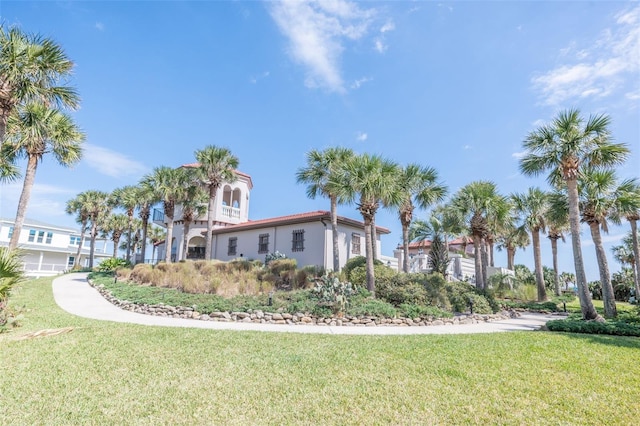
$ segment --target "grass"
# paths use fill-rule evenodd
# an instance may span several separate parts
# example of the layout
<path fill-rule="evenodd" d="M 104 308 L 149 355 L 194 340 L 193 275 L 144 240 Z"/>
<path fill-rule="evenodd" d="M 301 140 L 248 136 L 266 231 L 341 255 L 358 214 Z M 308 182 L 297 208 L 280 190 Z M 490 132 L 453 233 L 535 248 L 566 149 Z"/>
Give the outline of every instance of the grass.
<path fill-rule="evenodd" d="M 358 424 L 621 424 L 635 424 L 639 416 L 640 338 L 532 332 L 501 333 L 489 335 L 411 336 L 342 336 L 223 331 L 152 327 L 87 320 L 62 312 L 52 299 L 50 278 L 27 282 L 15 290 L 11 303 L 25 310 L 24 327 L 0 336 L 0 424 Z M 38 329 L 75 326 L 71 333 L 27 340 L 16 340 L 21 335 Z"/>

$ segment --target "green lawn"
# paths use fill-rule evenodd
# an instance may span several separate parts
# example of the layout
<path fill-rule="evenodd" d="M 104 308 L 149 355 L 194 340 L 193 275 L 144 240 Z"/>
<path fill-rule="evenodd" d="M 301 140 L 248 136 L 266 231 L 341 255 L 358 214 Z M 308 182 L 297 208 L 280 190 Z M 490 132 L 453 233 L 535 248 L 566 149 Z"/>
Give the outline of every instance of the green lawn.
<path fill-rule="evenodd" d="M 13 293 L 12 305 L 26 308 L 23 328 L 0 336 L 0 425 L 51 424 L 492 424 L 526 424 L 625 425 L 636 424 L 640 415 L 640 339 L 618 337 L 525 332 L 482 335 L 420 336 L 344 336 L 220 331 L 137 326 L 80 319 L 62 312 L 53 301 L 49 278 L 27 282 Z M 20 335 L 43 328 L 76 327 L 71 333 L 19 341 Z"/>

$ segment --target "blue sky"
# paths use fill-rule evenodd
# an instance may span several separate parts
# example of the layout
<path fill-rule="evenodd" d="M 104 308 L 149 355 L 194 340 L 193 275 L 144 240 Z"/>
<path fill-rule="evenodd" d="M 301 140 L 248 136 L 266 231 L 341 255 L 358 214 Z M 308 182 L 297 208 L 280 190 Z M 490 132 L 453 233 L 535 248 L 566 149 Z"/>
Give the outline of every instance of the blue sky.
<path fill-rule="evenodd" d="M 326 199 L 307 200 L 304 186 L 295 183 L 295 169 L 304 166 L 306 151 L 339 145 L 382 155 L 403 165 L 413 161 L 436 168 L 451 193 L 473 180 L 494 180 L 505 195 L 537 185 L 547 189 L 544 179 L 527 178 L 518 173 L 518 160 L 525 135 L 566 108 L 578 108 L 585 114 L 610 113 L 614 138 L 629 145 L 633 155 L 618 171 L 621 178 L 640 176 L 640 8 L 638 2 L 352 2 L 341 0 L 322 2 L 197 1 L 193 2 L 47 1 L 0 1 L 1 22 L 56 39 L 77 65 L 71 82 L 82 96 L 82 108 L 72 115 L 88 136 L 82 161 L 71 169 L 60 168 L 48 157 L 40 164 L 27 217 L 73 227 L 73 217 L 64 214 L 65 201 L 88 189 L 108 190 L 134 183 L 158 165 L 176 166 L 194 161 L 194 151 L 210 144 L 229 147 L 240 160 L 240 169 L 253 177 L 250 218 L 256 219 L 329 208 Z M 377 223 L 391 229 L 392 234 L 383 238 L 383 252 L 388 255 L 402 238 L 395 212 L 381 211 Z M 14 217 L 21 183 L 0 186 L 0 217 Z M 582 228 L 588 280 L 598 279 L 595 256 L 587 227 Z M 560 270 L 573 270 L 569 240 L 560 247 Z M 626 227 L 613 227 L 605 238 L 607 249 L 628 232 Z M 533 264 L 531 249 L 516 254 L 516 263 Z M 550 246 L 545 238 L 542 246 L 544 265 L 551 265 Z M 340 215 L 359 218 L 354 206 L 341 206 Z M 506 264 L 504 253 L 498 253 L 497 263 Z M 620 267 L 611 259 L 612 271 Z"/>

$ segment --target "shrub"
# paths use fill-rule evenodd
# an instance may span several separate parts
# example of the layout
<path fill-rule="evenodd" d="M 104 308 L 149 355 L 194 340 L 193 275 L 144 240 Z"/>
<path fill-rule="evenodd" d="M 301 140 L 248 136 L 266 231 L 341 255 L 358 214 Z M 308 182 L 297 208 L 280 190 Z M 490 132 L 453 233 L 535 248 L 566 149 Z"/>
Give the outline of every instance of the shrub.
<path fill-rule="evenodd" d="M 347 261 L 342 269 L 342 273 L 345 275 L 345 279 L 350 282 L 355 282 L 351 276 L 351 272 L 356 268 L 361 267 L 366 267 L 366 257 L 362 256 L 357 256 L 352 258 Z M 376 259 L 374 262 L 374 266 L 377 265 L 383 265 L 383 263 Z"/>
<path fill-rule="evenodd" d="M 640 326 L 635 325 L 620 321 L 610 321 L 604 322 L 577 320 L 566 319 L 568 320 L 553 320 L 546 323 L 547 330 L 553 331 L 592 334 L 600 334 L 624 336 L 631 336 L 640 337 Z"/>
<path fill-rule="evenodd" d="M 558 311 L 557 303 L 553 302 L 522 302 L 504 301 L 503 305 L 507 307 L 519 309 L 525 309 L 530 311 L 541 312 L 553 312 Z"/>
<path fill-rule="evenodd" d="M 353 303 L 348 308 L 346 312 L 348 315 L 359 316 L 372 316 L 392 318 L 396 316 L 397 312 L 393 305 L 383 300 L 377 299 L 367 299 L 358 304 Z"/>
<path fill-rule="evenodd" d="M 351 283 L 347 282 L 341 282 L 336 276 L 326 275 L 315 281 L 315 286 L 312 292 L 318 300 L 318 304 L 329 307 L 336 313 L 344 312 L 349 302 L 349 298 L 354 294 L 354 289 Z"/>
<path fill-rule="evenodd" d="M 286 259 L 286 255 L 277 251 L 276 252 L 270 253 L 269 253 L 265 256 L 265 260 L 264 264 L 265 266 L 269 265 L 272 261 L 282 259 Z"/>
<path fill-rule="evenodd" d="M 114 271 L 119 268 L 131 268 L 131 263 L 125 259 L 115 258 L 110 258 L 101 262 L 98 266 L 98 272 L 110 272 Z"/>
<path fill-rule="evenodd" d="M 400 314 L 406 317 L 411 318 L 415 318 L 419 317 L 424 318 L 428 317 L 435 318 L 452 317 L 451 313 L 442 310 L 436 307 L 430 306 L 425 306 L 410 304 L 401 304 L 398 310 Z"/>
<path fill-rule="evenodd" d="M 381 264 L 376 264 L 374 267 L 375 281 L 376 293 L 378 289 L 391 284 L 399 273 Z M 353 269 L 350 274 L 351 278 L 349 281 L 356 287 L 362 287 L 366 288 L 366 265 L 362 265 Z"/>
<path fill-rule="evenodd" d="M 470 302 L 473 302 L 473 313 L 485 314 L 492 313 L 493 311 L 489 303 L 485 297 L 477 292 L 474 287 L 466 283 L 460 282 L 451 282 L 446 285 L 446 288 L 452 310 L 456 312 L 470 312 Z"/>

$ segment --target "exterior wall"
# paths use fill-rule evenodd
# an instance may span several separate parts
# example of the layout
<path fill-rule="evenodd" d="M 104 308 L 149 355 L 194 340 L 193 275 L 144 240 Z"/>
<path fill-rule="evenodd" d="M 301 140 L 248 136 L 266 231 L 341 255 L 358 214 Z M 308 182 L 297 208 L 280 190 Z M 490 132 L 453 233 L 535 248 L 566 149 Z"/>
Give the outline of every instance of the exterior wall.
<path fill-rule="evenodd" d="M 74 229 L 42 224 L 34 224 L 26 221 L 21 232 L 18 245 L 23 254 L 22 258 L 23 268 L 27 276 L 33 277 L 52 276 L 63 272 L 69 269 L 69 259 L 76 256 L 78 246 L 71 244 L 70 236 L 77 237 L 81 236 Z M 0 225 L 0 246 L 8 246 L 10 240 L 9 233 L 13 224 L 13 220 L 1 220 Z M 108 258 L 106 240 L 96 240 L 96 248 L 94 254 L 94 266 L 104 259 Z M 88 265 L 90 240 L 85 237 L 80 256 L 80 263 L 83 267 Z M 34 241 L 29 241 L 30 230 L 36 230 Z M 38 235 L 40 231 L 44 232 L 42 242 L 38 243 Z M 52 235 L 50 243 L 46 243 L 49 231 Z"/>

